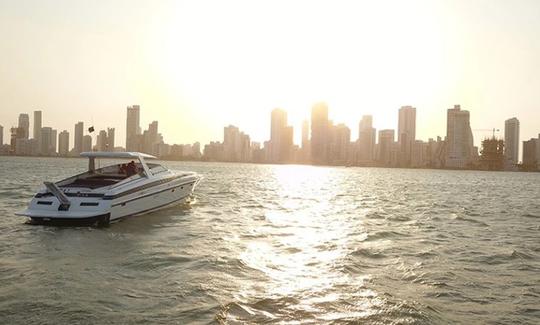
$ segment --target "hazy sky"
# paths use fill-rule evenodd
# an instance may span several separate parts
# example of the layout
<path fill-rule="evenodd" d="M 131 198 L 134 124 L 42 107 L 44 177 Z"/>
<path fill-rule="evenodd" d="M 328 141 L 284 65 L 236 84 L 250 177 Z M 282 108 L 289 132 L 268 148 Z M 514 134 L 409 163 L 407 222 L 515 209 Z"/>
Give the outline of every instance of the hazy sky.
<path fill-rule="evenodd" d="M 223 126 L 234 123 L 258 141 L 268 140 L 270 111 L 277 106 L 287 110 L 298 140 L 302 118 L 309 118 L 311 106 L 318 101 L 327 101 L 333 122 L 345 122 L 351 129 L 355 140 L 361 114 L 373 114 L 376 128 L 397 128 L 397 109 L 404 104 L 417 107 L 417 138 L 424 139 L 446 134 L 446 109 L 457 103 L 471 111 L 473 129 L 504 128 L 504 119 L 516 116 L 521 120 L 521 140 L 539 135 L 540 129 L 540 1 L 467 0 L 463 1 L 252 1 L 52 1 L 0 0 L 0 124 L 5 127 L 5 140 L 10 126 L 16 125 L 18 113 L 43 109 L 43 125 L 73 132 L 73 125 L 80 120 L 99 129 L 109 126 L 117 128 L 117 143 L 124 146 L 126 105 L 141 104 L 141 123 L 143 128 L 156 119 L 167 143 L 222 140 Z M 476 140 L 490 134 L 475 131 Z"/>

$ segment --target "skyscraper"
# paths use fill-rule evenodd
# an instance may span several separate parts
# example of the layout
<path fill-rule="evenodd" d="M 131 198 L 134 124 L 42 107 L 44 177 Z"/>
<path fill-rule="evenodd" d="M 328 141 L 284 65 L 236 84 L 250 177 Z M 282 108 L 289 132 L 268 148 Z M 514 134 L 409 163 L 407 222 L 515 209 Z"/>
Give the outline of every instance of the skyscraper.
<path fill-rule="evenodd" d="M 520 124 L 518 119 L 514 117 L 505 121 L 505 157 L 507 162 L 512 165 L 516 165 L 519 160 L 519 144 Z"/>
<path fill-rule="evenodd" d="M 98 134 L 97 136 L 96 145 L 97 151 L 108 151 L 107 148 L 107 133 L 105 130 L 101 130 Z"/>
<path fill-rule="evenodd" d="M 416 108 L 409 106 L 404 106 L 399 109 L 398 135 L 399 155 L 399 159 L 400 165 L 406 167 L 410 166 L 412 150 L 413 145 L 416 139 Z"/>
<path fill-rule="evenodd" d="M 527 141 L 523 141 L 523 169 L 530 171 L 536 171 L 540 170 L 540 133 L 537 138 L 532 138 Z"/>
<path fill-rule="evenodd" d="M 23 135 L 23 139 L 29 139 L 29 115 L 24 113 L 22 113 L 19 115 L 18 122 L 18 127 L 22 129 L 24 133 Z"/>
<path fill-rule="evenodd" d="M 376 139 L 376 131 L 373 127 L 373 119 L 371 115 L 364 115 L 361 120 L 359 124 L 358 150 L 358 162 L 370 162 L 374 160 L 374 156 Z"/>
<path fill-rule="evenodd" d="M 307 149 L 309 146 L 309 122 L 308 120 L 304 120 L 302 124 L 302 149 Z"/>
<path fill-rule="evenodd" d="M 139 151 L 137 137 L 137 135 L 141 134 L 140 125 L 140 109 L 139 105 L 134 105 L 131 107 L 127 107 L 126 132 L 126 151 Z"/>
<path fill-rule="evenodd" d="M 51 155 L 56 155 L 57 151 L 57 131 L 56 129 L 52 129 L 51 132 L 50 144 L 49 153 Z"/>
<path fill-rule="evenodd" d="M 73 150 L 76 155 L 80 154 L 83 150 L 83 144 L 84 128 L 84 124 L 83 122 L 79 122 L 75 124 L 74 135 L 74 146 Z"/>
<path fill-rule="evenodd" d="M 311 156 L 313 164 L 328 164 L 328 151 L 329 131 L 328 108 L 325 103 L 317 103 L 312 107 L 311 122 Z"/>
<path fill-rule="evenodd" d="M 51 154 L 52 149 L 52 145 L 51 141 L 53 137 L 52 135 L 53 131 L 51 127 L 42 127 L 41 129 L 41 133 L 39 137 L 39 145 L 40 151 L 39 151 L 41 155 L 48 156 Z"/>
<path fill-rule="evenodd" d="M 272 163 L 281 162 L 283 158 L 282 154 L 284 151 L 284 144 L 282 144 L 284 130 L 287 126 L 287 112 L 281 109 L 277 108 L 271 111 L 271 124 L 270 147 L 270 159 Z"/>
<path fill-rule="evenodd" d="M 292 162 L 293 156 L 293 148 L 294 144 L 293 142 L 294 132 L 292 126 L 287 126 L 282 129 L 280 143 L 280 147 L 279 162 L 289 163 Z"/>
<path fill-rule="evenodd" d="M 155 146 L 161 141 L 160 136 L 158 132 L 158 121 L 153 121 L 153 122 L 149 124 L 148 130 L 145 130 L 143 134 L 143 150 L 145 153 L 154 154 L 156 153 Z"/>
<path fill-rule="evenodd" d="M 470 116 L 469 111 L 461 110 L 460 105 L 455 105 L 453 109 L 448 109 L 447 114 L 447 148 L 446 167 L 453 168 L 466 168 L 473 162 L 474 154 L 474 145 L 472 131 L 470 125 Z"/>
<path fill-rule="evenodd" d="M 39 140 L 41 135 L 42 121 L 42 111 L 34 111 L 34 117 L 33 134 L 33 138 L 37 140 Z"/>
<path fill-rule="evenodd" d="M 43 150 L 42 151 L 41 143 L 42 143 L 41 139 L 42 119 L 42 112 L 40 111 L 34 111 L 34 116 L 33 133 L 33 137 L 36 141 L 35 142 L 36 147 L 34 151 L 40 154 L 41 154 Z"/>
<path fill-rule="evenodd" d="M 92 137 L 89 135 L 85 135 L 84 137 L 83 135 L 82 146 L 82 152 L 88 152 L 92 151 Z"/>
<path fill-rule="evenodd" d="M 348 163 L 350 142 L 351 133 L 349 128 L 344 124 L 339 124 L 333 127 L 333 132 L 331 148 L 331 153 L 332 163 L 341 165 Z"/>
<path fill-rule="evenodd" d="M 115 128 L 107 128 L 107 139 L 106 143 L 107 151 L 114 151 L 115 145 Z"/>
<path fill-rule="evenodd" d="M 60 133 L 58 139 L 58 152 L 60 156 L 67 156 L 69 152 L 69 133 L 65 130 L 61 132 Z"/>
<path fill-rule="evenodd" d="M 387 130 L 380 130 L 378 138 L 379 138 L 378 145 L 378 157 L 377 159 L 379 163 L 384 166 L 390 166 L 393 160 L 392 157 L 392 152 L 394 144 L 395 134 L 394 130 L 389 129 Z"/>
<path fill-rule="evenodd" d="M 228 125 L 230 126 L 224 127 L 224 138 L 223 145 L 225 160 L 228 161 L 238 161 L 240 154 L 240 142 L 239 135 L 240 133 L 238 127 L 232 125 Z"/>

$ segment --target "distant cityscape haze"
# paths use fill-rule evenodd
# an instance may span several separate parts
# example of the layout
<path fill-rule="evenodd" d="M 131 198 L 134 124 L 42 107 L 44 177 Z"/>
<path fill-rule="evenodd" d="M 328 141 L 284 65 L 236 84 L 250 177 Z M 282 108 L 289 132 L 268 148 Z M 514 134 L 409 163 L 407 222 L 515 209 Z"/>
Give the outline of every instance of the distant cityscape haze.
<path fill-rule="evenodd" d="M 376 130 L 397 128 L 398 120 L 397 110 L 406 104 L 417 108 L 416 138 L 426 140 L 446 133 L 446 109 L 458 104 L 470 111 L 476 146 L 491 133 L 474 129 L 500 129 L 499 137 L 503 136 L 505 120 L 515 116 L 521 121 L 520 141 L 537 137 L 540 120 L 540 40 L 537 36 L 540 29 L 540 1 L 342 1 L 297 1 L 293 2 L 209 1 L 110 1 L 92 2 L 59 0 L 55 1 L 0 1 L 0 29 L 2 58 L 0 62 L 0 124 L 4 126 L 4 143 L 9 137 L 9 128 L 18 124 L 19 113 L 45 112 L 42 125 L 70 131 L 73 145 L 73 126 L 78 120 L 95 127 L 97 131 L 112 127 L 116 129 L 118 145 L 125 146 L 125 106 L 135 102 L 144 108 L 140 124 L 145 127 L 154 120 L 160 120 L 160 131 L 168 143 L 206 143 L 223 138 L 223 125 L 234 124 L 261 144 L 271 135 L 267 114 L 276 107 L 288 111 L 288 124 L 294 127 L 294 143 L 301 144 L 301 121 L 310 116 L 312 104 L 322 99 L 330 106 L 329 118 L 350 128 L 352 140 L 357 138 L 358 123 L 364 115 L 372 115 Z"/>
<path fill-rule="evenodd" d="M 475 146 L 470 112 L 457 104 L 447 110 L 445 135 L 423 141 L 416 138 L 416 124 L 417 108 L 403 105 L 398 111 L 398 128 L 379 130 L 373 127 L 373 116 L 364 114 L 358 125 L 358 136 L 356 140 L 351 138 L 351 129 L 342 123 L 336 123 L 329 118 L 329 107 L 325 102 L 313 104 L 310 120 L 303 120 L 301 134 L 302 138 L 301 145 L 295 145 L 293 140 L 294 128 L 289 124 L 287 111 L 277 108 L 270 112 L 270 139 L 263 143 L 254 141 L 236 125 L 224 126 L 222 140 L 211 141 L 202 147 L 200 142 L 177 144 L 168 143 L 159 131 L 159 121 L 152 121 L 145 130 L 140 123 L 141 108 L 139 104 L 126 107 L 126 148 L 116 144 L 116 129 L 108 127 L 98 132 L 92 124 L 85 133 L 84 122 L 80 121 L 74 125 L 74 144 L 70 147 L 70 133 L 66 130 L 61 132 L 51 127 L 42 125 L 43 111 L 33 111 L 33 135 L 31 139 L 29 114 L 23 113 L 19 114 L 18 125 L 10 128 L 9 144 L 3 144 L 3 129 L 0 125 L 0 155 L 78 157 L 82 152 L 95 151 L 123 151 L 148 153 L 161 159 L 176 160 L 194 160 L 259 163 L 333 165 L 340 166 L 463 169 L 502 171 L 540 171 L 540 135 L 520 143 L 520 122 L 516 117 L 505 120 L 504 139 L 496 136 L 498 129 L 482 130 L 492 132 L 491 136 L 484 136 L 480 147 Z M 520 146 L 523 153 L 520 161 Z"/>

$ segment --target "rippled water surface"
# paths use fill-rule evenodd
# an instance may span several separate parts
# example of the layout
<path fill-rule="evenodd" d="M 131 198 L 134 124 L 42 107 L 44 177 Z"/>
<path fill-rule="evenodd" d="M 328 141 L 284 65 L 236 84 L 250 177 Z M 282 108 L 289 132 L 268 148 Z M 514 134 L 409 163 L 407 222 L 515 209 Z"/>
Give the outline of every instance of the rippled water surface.
<path fill-rule="evenodd" d="M 120 221 L 106 228 L 62 228 L 26 225 L 24 218 L 14 216 L 15 211 L 23 209 L 43 180 L 57 180 L 85 169 L 87 161 L 80 159 L 30 159 L 0 156 L 0 324 L 19 324 L 230 323 L 271 323 L 446 324 L 451 323 L 540 324 L 540 174 L 501 173 L 361 168 L 342 168 L 166 162 L 172 169 L 197 171 L 206 177 L 197 188 L 194 203 Z"/>

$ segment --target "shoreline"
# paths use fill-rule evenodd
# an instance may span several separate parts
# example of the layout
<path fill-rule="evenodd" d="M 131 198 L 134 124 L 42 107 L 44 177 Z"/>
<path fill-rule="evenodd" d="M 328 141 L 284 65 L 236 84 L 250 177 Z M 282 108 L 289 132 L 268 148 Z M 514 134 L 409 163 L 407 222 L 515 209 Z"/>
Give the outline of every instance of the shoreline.
<path fill-rule="evenodd" d="M 423 170 L 438 170 L 461 171 L 475 171 L 498 172 L 534 173 L 540 173 L 540 170 L 488 170 L 476 168 L 446 168 L 422 167 L 414 168 L 416 167 L 382 166 L 374 164 L 370 165 L 334 165 L 328 164 L 328 165 L 304 163 L 299 162 L 297 163 L 279 163 L 257 162 L 243 162 L 211 160 L 197 159 L 176 159 L 158 158 L 157 160 L 163 161 L 184 162 L 194 162 L 217 163 L 243 164 L 266 165 L 297 165 L 321 167 L 333 167 L 352 168 L 356 167 L 365 168 L 400 169 Z M 65 156 L 35 156 L 13 155 L 0 155 L 0 158 L 3 157 L 32 158 L 33 159 L 37 158 L 66 159 L 86 159 L 85 157 Z"/>

